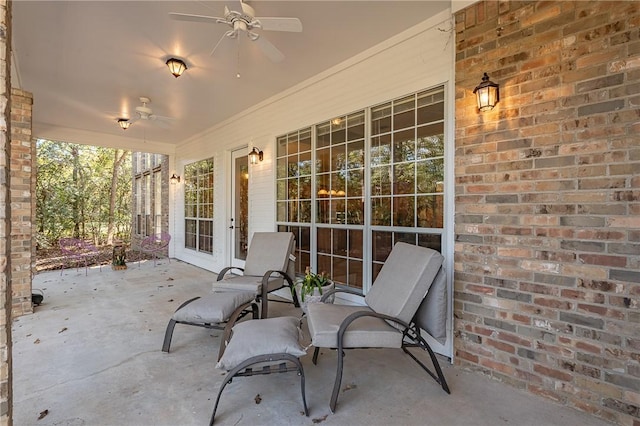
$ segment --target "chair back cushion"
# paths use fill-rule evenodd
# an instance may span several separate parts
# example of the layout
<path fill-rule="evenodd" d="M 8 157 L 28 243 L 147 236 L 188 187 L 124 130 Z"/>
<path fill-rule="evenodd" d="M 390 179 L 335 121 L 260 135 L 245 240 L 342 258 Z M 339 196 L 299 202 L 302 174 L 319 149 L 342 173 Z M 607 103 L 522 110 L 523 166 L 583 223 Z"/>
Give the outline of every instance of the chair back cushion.
<path fill-rule="evenodd" d="M 446 275 L 443 267 L 441 268 L 431 286 L 426 296 L 422 302 L 415 316 L 414 321 L 419 327 L 427 332 L 437 341 L 441 344 L 444 344 L 446 340 L 446 328 L 448 305 Z"/>
<path fill-rule="evenodd" d="M 295 244 L 294 235 L 289 232 L 255 232 L 253 236 L 248 251 L 244 269 L 244 275 L 253 276 L 263 276 L 267 271 L 274 270 L 287 272 L 289 268 L 289 256 L 295 251 Z"/>
<path fill-rule="evenodd" d="M 379 273 L 371 289 L 365 298 L 367 305 L 376 312 L 385 314 L 399 319 L 407 323 L 411 321 L 441 267 L 444 257 L 436 251 L 428 248 L 398 242 L 394 247 Z"/>

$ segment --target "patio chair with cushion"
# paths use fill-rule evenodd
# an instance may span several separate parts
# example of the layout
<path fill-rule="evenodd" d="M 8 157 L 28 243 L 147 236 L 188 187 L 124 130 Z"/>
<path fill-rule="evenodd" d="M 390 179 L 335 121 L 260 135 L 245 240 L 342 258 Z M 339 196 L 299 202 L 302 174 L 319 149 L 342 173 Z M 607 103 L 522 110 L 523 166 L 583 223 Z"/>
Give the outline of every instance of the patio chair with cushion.
<path fill-rule="evenodd" d="M 98 259 L 99 255 L 98 249 L 92 244 L 80 239 L 74 238 L 59 238 L 59 246 L 64 259 L 63 260 L 63 264 L 61 268 L 61 276 L 66 264 L 72 262 L 76 262 L 76 269 L 79 268 L 80 263 L 83 263 L 85 267 L 85 274 L 86 276 L 89 263 Z M 101 270 L 101 263 L 100 265 L 100 272 Z"/>
<path fill-rule="evenodd" d="M 258 317 L 267 318 L 268 293 L 287 286 L 293 287 L 292 279 L 295 266 L 295 262 L 292 254 L 295 249 L 295 241 L 292 233 L 284 232 L 256 232 L 253 236 L 247 255 L 244 268 L 225 267 L 218 275 L 218 280 L 213 285 L 213 291 L 204 297 L 196 297 L 185 302 L 174 313 L 167 326 L 162 351 L 169 352 L 174 328 L 176 324 L 183 324 L 225 330 L 219 353 L 221 355 L 228 340 L 230 330 L 236 322 L 251 312 L 254 319 Z M 227 274 L 233 268 L 245 273 L 241 275 Z M 297 298 L 293 299 L 297 307 Z"/>
<path fill-rule="evenodd" d="M 441 254 L 431 249 L 399 242 L 393 248 L 388 258 L 380 271 L 371 289 L 364 299 L 366 306 L 341 305 L 325 303 L 312 304 L 308 308 L 308 325 L 314 349 L 313 363 L 317 363 L 319 348 L 337 349 L 338 359 L 336 377 L 330 403 L 331 411 L 335 411 L 343 371 L 344 349 L 367 348 L 401 348 L 408 354 L 430 375 L 439 383 L 445 392 L 450 393 L 449 389 L 435 354 L 421 335 L 421 328 L 433 329 L 433 324 L 425 324 L 424 320 L 430 318 L 421 308 L 431 287 L 437 292 L 446 291 L 446 280 L 442 266 L 443 258 Z M 410 347 L 418 347 L 428 352 L 436 372 L 435 374 L 409 351 Z M 333 293 L 342 291 L 359 294 L 349 289 L 335 289 L 324 294 L 323 299 L 329 298 Z M 437 301 L 444 299 L 431 297 L 428 299 Z M 421 315 L 415 315 L 420 309 Z M 433 334 L 442 334 L 439 330 Z"/>
<path fill-rule="evenodd" d="M 295 239 L 293 234 L 289 232 L 255 232 L 253 236 L 248 250 L 244 268 L 232 267 L 225 267 L 218 275 L 217 280 L 213 285 L 214 292 L 221 291 L 253 291 L 261 303 L 261 318 L 268 318 L 268 294 L 285 287 L 289 287 L 291 291 L 295 296 L 295 291 L 293 279 L 295 275 Z M 233 270 L 240 271 L 242 275 L 230 274 Z M 293 303 L 298 307 L 297 296 L 293 298 Z"/>
<path fill-rule="evenodd" d="M 146 237 L 141 241 L 138 249 L 141 253 L 145 253 L 149 254 L 153 257 L 154 265 L 156 267 L 156 262 L 159 257 L 159 255 L 164 254 L 168 247 L 171 240 L 171 234 L 164 232 L 160 232 L 160 233 L 152 235 Z M 142 256 L 141 255 L 138 262 L 140 268 L 140 261 Z M 170 264 L 170 258 L 167 256 L 168 260 Z"/>

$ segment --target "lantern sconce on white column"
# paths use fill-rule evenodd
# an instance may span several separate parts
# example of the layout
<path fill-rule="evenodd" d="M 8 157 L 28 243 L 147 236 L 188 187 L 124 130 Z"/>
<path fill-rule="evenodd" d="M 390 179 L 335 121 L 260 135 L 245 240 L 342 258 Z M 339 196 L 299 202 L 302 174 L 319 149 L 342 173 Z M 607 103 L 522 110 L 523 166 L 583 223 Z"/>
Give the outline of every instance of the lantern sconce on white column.
<path fill-rule="evenodd" d="M 252 151 L 248 154 L 250 164 L 256 164 L 259 162 L 263 161 L 264 156 L 263 151 L 259 150 L 257 147 L 253 147 Z"/>

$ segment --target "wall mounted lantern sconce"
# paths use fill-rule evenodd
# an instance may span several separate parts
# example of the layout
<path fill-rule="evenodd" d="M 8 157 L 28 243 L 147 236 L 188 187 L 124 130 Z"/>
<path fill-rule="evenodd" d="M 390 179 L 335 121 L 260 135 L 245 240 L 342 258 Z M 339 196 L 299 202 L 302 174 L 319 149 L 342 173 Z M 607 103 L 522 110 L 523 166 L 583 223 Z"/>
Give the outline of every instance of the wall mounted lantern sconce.
<path fill-rule="evenodd" d="M 175 58 L 170 58 L 166 61 L 166 65 L 169 67 L 170 71 L 176 78 L 182 75 L 182 74 L 187 68 L 186 64 L 182 60 Z"/>
<path fill-rule="evenodd" d="M 180 176 L 178 176 L 174 173 L 169 179 L 171 184 L 176 184 L 180 182 Z"/>
<path fill-rule="evenodd" d="M 493 109 L 499 100 L 499 85 L 490 81 L 487 73 L 485 72 L 482 79 L 481 83 L 473 90 L 473 93 L 476 94 L 477 98 L 478 109 L 481 111 L 489 111 Z"/>
<path fill-rule="evenodd" d="M 117 120 L 119 126 L 124 130 L 128 129 L 130 127 L 131 123 L 128 119 L 121 118 Z"/>
<path fill-rule="evenodd" d="M 250 164 L 257 164 L 260 160 L 260 162 L 263 161 L 264 156 L 262 151 L 255 147 L 253 147 L 253 150 L 248 154 Z"/>

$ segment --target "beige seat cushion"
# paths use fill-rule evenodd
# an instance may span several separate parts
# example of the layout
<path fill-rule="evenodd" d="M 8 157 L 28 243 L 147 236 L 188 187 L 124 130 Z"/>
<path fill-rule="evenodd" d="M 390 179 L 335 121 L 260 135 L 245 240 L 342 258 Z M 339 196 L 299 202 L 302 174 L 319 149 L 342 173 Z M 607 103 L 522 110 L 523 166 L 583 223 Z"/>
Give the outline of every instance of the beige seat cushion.
<path fill-rule="evenodd" d="M 285 353 L 299 357 L 306 354 L 305 350 L 300 344 L 300 319 L 293 317 L 278 317 L 274 318 L 244 321 L 233 326 L 231 338 L 220 361 L 216 364 L 216 368 L 231 370 L 243 361 L 256 356 Z"/>
<path fill-rule="evenodd" d="M 262 276 L 234 275 L 229 275 L 229 276 L 220 281 L 213 282 L 212 288 L 214 292 L 223 291 L 250 291 L 254 293 L 254 295 L 261 293 L 262 289 Z M 281 287 L 283 283 L 283 277 L 275 273 L 268 281 L 268 290 L 276 289 Z"/>
<path fill-rule="evenodd" d="M 444 257 L 436 251 L 428 248 L 398 242 L 394 246 L 365 299 L 366 304 L 378 313 L 383 313 L 409 324 L 428 291 L 439 270 Z"/>
<path fill-rule="evenodd" d="M 337 336 L 340 325 L 345 318 L 354 312 L 363 311 L 372 311 L 366 306 L 351 306 L 319 303 L 308 305 L 308 323 L 309 331 L 311 335 L 312 343 L 315 347 L 337 348 Z M 402 334 L 395 328 L 382 319 L 371 317 L 362 317 L 353 322 L 345 334 L 342 347 L 347 348 L 382 347 L 400 348 L 402 343 Z"/>
<path fill-rule="evenodd" d="M 288 271 L 289 255 L 295 251 L 295 242 L 294 235 L 289 232 L 257 232 L 253 234 L 245 263 L 244 274 L 251 276 L 261 276 L 269 270 Z"/>
<path fill-rule="evenodd" d="M 215 324 L 227 321 L 236 308 L 254 299 L 256 293 L 244 291 L 234 291 L 232 292 L 218 292 L 212 293 L 193 301 L 185 306 L 176 311 L 173 315 L 174 321 L 204 324 Z"/>

